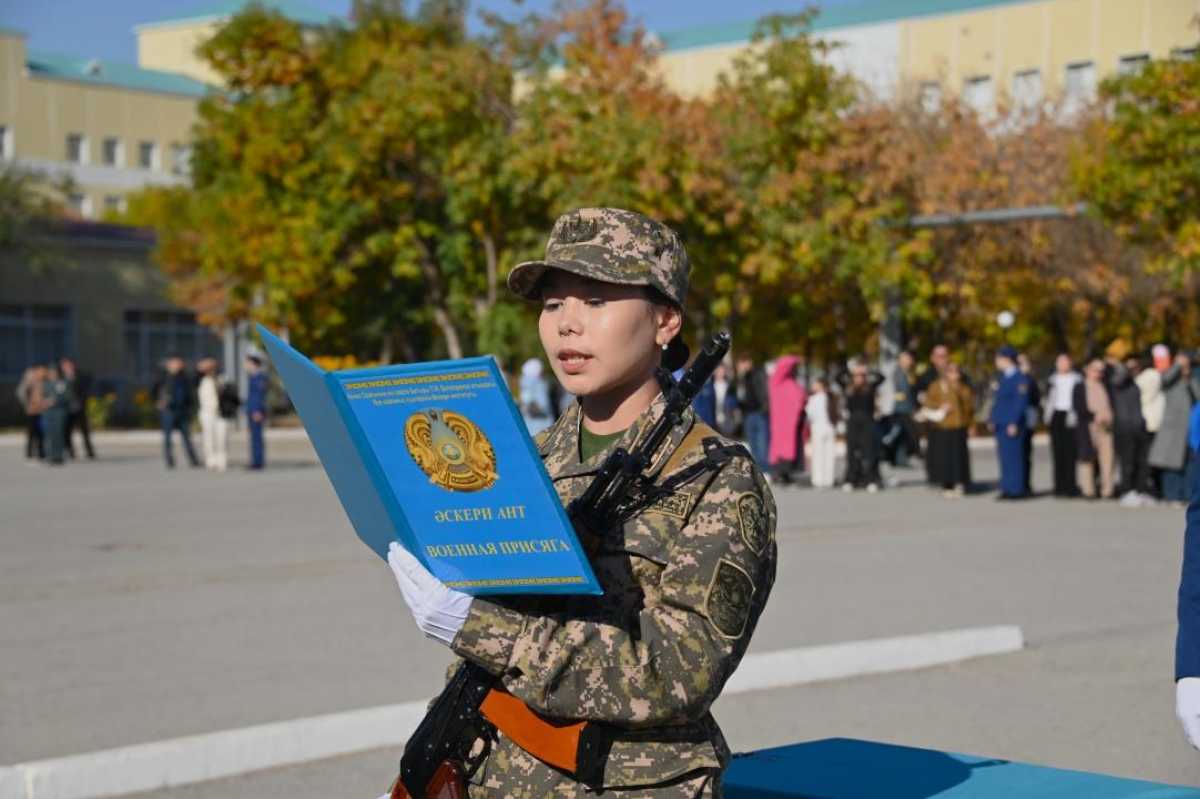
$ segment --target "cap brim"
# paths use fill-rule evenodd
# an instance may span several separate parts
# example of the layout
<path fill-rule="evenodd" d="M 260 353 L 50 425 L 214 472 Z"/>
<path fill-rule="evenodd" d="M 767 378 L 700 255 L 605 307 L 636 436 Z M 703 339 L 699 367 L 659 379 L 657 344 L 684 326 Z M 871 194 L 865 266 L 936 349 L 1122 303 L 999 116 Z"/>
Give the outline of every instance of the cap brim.
<path fill-rule="evenodd" d="M 560 260 L 550 261 L 540 260 L 520 263 L 511 270 L 507 278 L 507 285 L 513 293 L 527 300 L 535 301 L 540 299 L 540 283 L 547 271 L 554 269 L 605 282 L 622 285 L 651 286 L 648 278 L 630 278 L 617 266 L 606 266 L 588 262 L 569 260 Z"/>

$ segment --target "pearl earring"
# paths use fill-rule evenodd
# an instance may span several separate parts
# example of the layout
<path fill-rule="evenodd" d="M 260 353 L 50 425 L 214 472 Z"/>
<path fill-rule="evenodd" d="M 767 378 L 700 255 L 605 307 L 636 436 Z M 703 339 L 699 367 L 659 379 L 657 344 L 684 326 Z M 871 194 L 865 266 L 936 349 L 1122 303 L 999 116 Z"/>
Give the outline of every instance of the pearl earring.
<path fill-rule="evenodd" d="M 668 350 L 669 343 L 665 343 L 661 345 L 661 349 L 664 351 Z"/>

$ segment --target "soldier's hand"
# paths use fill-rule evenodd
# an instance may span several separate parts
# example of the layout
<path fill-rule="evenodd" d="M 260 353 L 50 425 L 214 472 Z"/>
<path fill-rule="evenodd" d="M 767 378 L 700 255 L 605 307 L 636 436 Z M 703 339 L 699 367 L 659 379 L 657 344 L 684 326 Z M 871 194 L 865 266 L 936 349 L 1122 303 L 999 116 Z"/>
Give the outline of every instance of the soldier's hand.
<path fill-rule="evenodd" d="M 1177 682 L 1176 699 L 1176 712 L 1188 741 L 1194 748 L 1200 750 L 1200 678 L 1190 677 L 1184 677 Z"/>
<path fill-rule="evenodd" d="M 1018 434 L 1018 428 L 1016 424 L 1009 424 L 1007 427 L 1007 433 L 1009 437 L 1016 437 Z"/>
<path fill-rule="evenodd" d="M 471 596 L 448 587 L 426 569 L 415 557 L 396 542 L 392 542 L 388 551 L 388 563 L 419 628 L 429 637 L 450 645 L 466 620 L 472 600 Z"/>

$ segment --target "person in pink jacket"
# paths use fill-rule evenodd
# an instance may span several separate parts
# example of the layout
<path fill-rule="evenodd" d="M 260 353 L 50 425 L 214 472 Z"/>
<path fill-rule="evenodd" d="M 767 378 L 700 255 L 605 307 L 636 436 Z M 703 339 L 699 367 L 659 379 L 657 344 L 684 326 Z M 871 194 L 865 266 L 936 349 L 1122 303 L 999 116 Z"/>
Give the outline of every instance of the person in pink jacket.
<path fill-rule="evenodd" d="M 806 390 L 795 380 L 799 357 L 785 354 L 778 359 L 769 379 L 768 388 L 770 408 L 770 440 L 768 457 L 773 479 L 784 484 L 791 484 L 794 480 L 794 472 L 803 471 L 804 465 L 801 445 L 802 415 L 807 397 Z"/>

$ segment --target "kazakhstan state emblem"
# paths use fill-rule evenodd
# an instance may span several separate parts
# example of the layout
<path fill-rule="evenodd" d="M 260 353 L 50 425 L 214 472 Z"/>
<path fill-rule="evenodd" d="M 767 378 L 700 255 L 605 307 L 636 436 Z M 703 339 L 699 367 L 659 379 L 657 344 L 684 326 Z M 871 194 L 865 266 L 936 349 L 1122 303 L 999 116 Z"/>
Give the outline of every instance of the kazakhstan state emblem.
<path fill-rule="evenodd" d="M 432 483 L 451 491 L 472 492 L 490 488 L 498 478 L 494 449 L 482 430 L 463 415 L 443 409 L 425 409 L 410 416 L 405 423 L 405 444 L 410 455 Z"/>

